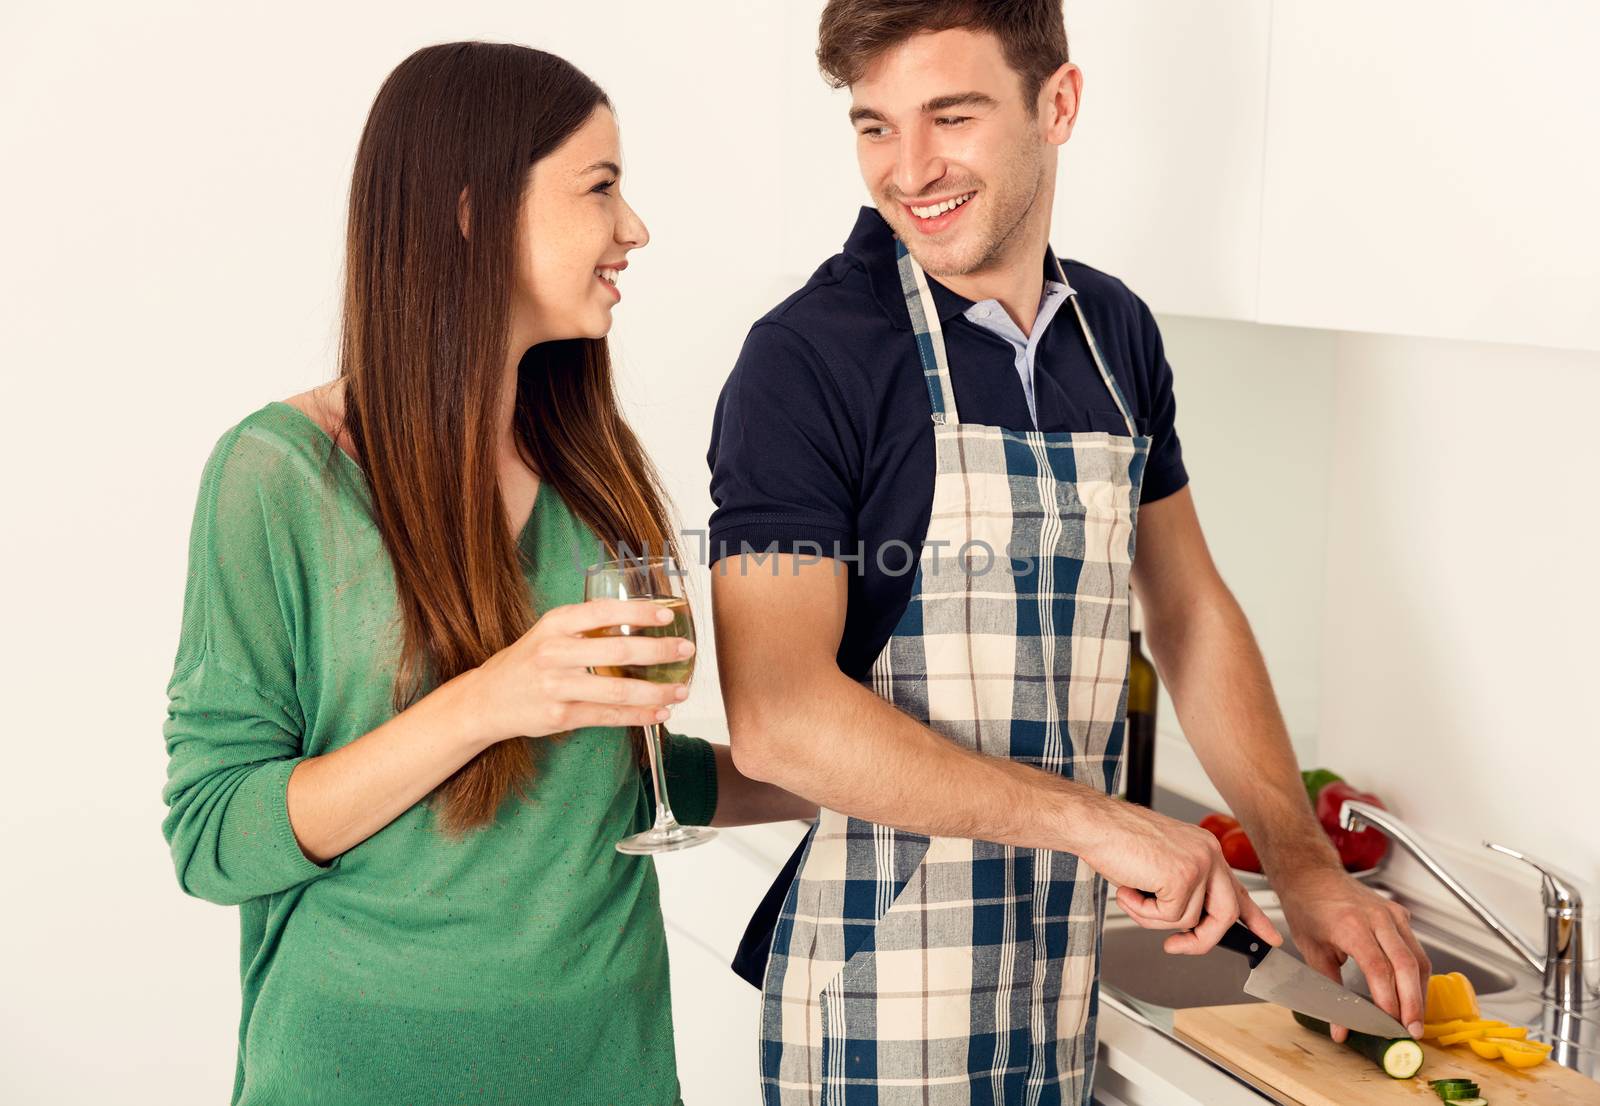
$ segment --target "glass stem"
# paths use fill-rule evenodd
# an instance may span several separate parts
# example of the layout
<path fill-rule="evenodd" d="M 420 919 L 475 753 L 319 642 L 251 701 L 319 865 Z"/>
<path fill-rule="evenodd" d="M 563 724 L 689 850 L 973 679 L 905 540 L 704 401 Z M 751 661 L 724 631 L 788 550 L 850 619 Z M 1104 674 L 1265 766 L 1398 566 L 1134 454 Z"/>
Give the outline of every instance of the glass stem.
<path fill-rule="evenodd" d="M 667 832 L 678 828 L 678 823 L 671 810 L 667 790 L 664 753 L 661 747 L 661 727 L 657 724 L 647 724 L 646 729 L 646 748 L 650 761 L 656 801 L 654 832 Z"/>

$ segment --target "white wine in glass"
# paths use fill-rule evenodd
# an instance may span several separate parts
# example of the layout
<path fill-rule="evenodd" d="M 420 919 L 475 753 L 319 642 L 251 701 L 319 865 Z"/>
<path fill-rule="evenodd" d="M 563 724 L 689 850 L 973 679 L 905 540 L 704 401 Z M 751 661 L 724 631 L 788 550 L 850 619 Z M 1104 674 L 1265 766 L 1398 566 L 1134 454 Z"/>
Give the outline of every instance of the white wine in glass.
<path fill-rule="evenodd" d="M 681 570 L 671 557 L 651 559 L 618 559 L 587 567 L 585 581 L 585 600 L 616 599 L 653 602 L 673 612 L 673 620 L 667 624 L 606 626 L 587 632 L 590 637 L 678 637 L 695 640 Z M 659 724 L 648 724 L 645 742 L 656 800 L 654 824 L 649 830 L 617 842 L 616 849 L 623 854 L 644 855 L 676 851 L 704 844 L 717 836 L 713 828 L 681 825 L 672 813 L 667 790 Z M 658 684 L 689 684 L 694 670 L 694 656 L 656 664 L 595 667 L 593 671 L 598 675 L 646 680 Z"/>

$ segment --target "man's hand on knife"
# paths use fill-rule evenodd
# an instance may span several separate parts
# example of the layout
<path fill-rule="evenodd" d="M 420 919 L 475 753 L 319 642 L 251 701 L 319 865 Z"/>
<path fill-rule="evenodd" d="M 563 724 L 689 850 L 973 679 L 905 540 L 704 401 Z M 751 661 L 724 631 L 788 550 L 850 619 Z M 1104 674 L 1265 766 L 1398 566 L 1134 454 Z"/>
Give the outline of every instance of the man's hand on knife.
<path fill-rule="evenodd" d="M 1410 911 L 1363 884 L 1339 868 L 1325 865 L 1306 865 L 1278 875 L 1272 881 L 1285 910 L 1286 920 L 1305 963 L 1337 982 L 1344 962 L 1353 957 L 1366 979 L 1374 1003 L 1406 1025 L 1413 1037 L 1422 1036 L 1427 983 L 1432 963 L 1410 927 Z M 1333 1026 L 1333 1039 L 1340 1042 L 1348 1036 L 1345 1027 Z"/>
<path fill-rule="evenodd" d="M 1221 853 L 1217 838 L 1207 831 L 1134 804 L 1108 799 L 1100 810 L 1090 841 L 1080 854 L 1093 869 L 1118 886 L 1116 902 L 1141 928 L 1177 930 L 1164 941 L 1165 952 L 1183 955 L 1200 955 L 1212 949 L 1236 920 L 1274 947 L 1282 944 L 1283 936 L 1238 882 Z"/>
<path fill-rule="evenodd" d="M 1274 947 L 1283 944 L 1283 936 L 1237 881 L 1211 833 L 1132 804 L 1109 800 L 1099 814 L 1097 829 L 1082 856 L 1096 871 L 1118 885 L 1117 904 L 1142 928 L 1178 930 L 1163 943 L 1169 954 L 1200 955 L 1212 949 L 1236 919 Z M 1275 873 L 1272 880 L 1303 961 L 1337 982 L 1344 962 L 1353 956 L 1366 978 L 1374 1003 L 1407 1026 L 1414 1037 L 1422 1035 L 1426 984 L 1432 965 L 1411 929 L 1409 911 L 1367 887 L 1330 862 L 1306 862 Z M 1340 1042 L 1348 1035 L 1345 1027 L 1333 1026 L 1333 1038 Z"/>

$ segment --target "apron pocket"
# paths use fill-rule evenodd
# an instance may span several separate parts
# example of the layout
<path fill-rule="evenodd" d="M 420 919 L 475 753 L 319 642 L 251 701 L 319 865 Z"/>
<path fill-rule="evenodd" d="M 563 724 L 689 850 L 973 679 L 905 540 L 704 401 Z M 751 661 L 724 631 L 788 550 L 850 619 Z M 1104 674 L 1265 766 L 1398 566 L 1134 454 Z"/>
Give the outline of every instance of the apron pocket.
<path fill-rule="evenodd" d="M 924 835 L 891 830 L 851 818 L 849 826 L 852 856 L 842 890 L 843 961 L 846 968 L 859 951 L 870 944 L 879 926 L 900 907 L 929 851 L 930 839 Z M 873 848 L 854 849 L 858 833 L 872 842 Z M 879 878 L 877 872 L 887 873 L 889 880 Z"/>

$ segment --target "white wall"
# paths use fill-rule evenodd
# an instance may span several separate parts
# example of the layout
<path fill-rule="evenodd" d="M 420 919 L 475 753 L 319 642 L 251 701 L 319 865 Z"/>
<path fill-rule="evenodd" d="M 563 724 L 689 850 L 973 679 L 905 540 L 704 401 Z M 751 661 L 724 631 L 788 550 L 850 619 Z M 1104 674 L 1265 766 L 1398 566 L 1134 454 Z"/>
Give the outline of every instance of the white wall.
<path fill-rule="evenodd" d="M 1583 352 L 1162 317 L 1177 377 L 1179 420 L 1201 516 L 1219 565 L 1254 625 L 1303 763 L 1326 764 L 1377 794 L 1418 831 L 1464 881 L 1494 902 L 1538 944 L 1542 930 L 1537 879 L 1513 861 L 1485 852 L 1482 841 L 1497 840 L 1568 870 L 1590 887 L 1591 918 L 1600 886 L 1600 823 L 1593 812 L 1600 771 L 1600 720 L 1593 693 L 1600 583 L 1595 568 L 1600 529 L 1588 484 L 1600 467 L 1600 440 L 1587 424 L 1600 405 L 1600 355 Z M 1169 703 L 1164 705 L 1157 777 L 1208 802 L 1221 803 L 1184 742 Z M 1396 857 L 1387 875 L 1416 893 L 1455 908 L 1441 887 L 1405 857 Z M 1248 426 L 1257 405 L 1296 445 L 1251 435 Z M 1276 474 L 1285 462 L 1321 472 L 1324 481 Z M 1260 480 L 1275 482 L 1256 499 Z"/>
<path fill-rule="evenodd" d="M 1253 625 L 1298 755 L 1304 760 L 1315 758 L 1320 720 L 1324 553 L 1327 542 L 1327 490 L 1332 461 L 1332 425 L 1327 414 L 1333 399 L 1337 334 L 1161 314 L 1158 320 L 1174 375 L 1178 428 L 1195 503 L 1214 561 Z M 1165 733 L 1181 737 L 1172 703 L 1164 687 L 1158 722 Z"/>
<path fill-rule="evenodd" d="M 1593 696 L 1600 580 L 1595 571 L 1600 534 L 1591 484 L 1600 467 L 1600 442 L 1589 423 L 1600 408 L 1600 354 L 1448 341 L 1346 334 L 1339 340 L 1329 521 L 1320 752 L 1323 760 L 1382 790 L 1392 809 L 1490 880 L 1504 876 L 1522 888 L 1507 904 L 1536 936 L 1538 892 L 1516 863 L 1481 850 L 1484 839 L 1505 843 L 1564 868 L 1600 888 L 1600 822 L 1595 813 L 1596 782 L 1600 780 L 1600 719 Z"/>

